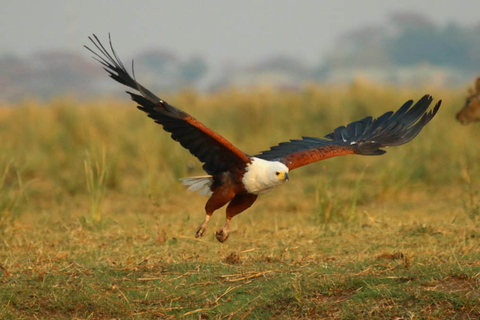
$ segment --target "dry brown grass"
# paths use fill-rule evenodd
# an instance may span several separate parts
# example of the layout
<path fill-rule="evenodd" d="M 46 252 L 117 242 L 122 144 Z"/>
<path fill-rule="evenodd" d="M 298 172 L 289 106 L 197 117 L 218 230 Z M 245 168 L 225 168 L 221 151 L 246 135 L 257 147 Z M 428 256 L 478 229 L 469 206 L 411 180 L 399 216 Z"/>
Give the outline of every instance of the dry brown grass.
<path fill-rule="evenodd" d="M 370 114 L 377 116 L 427 92 L 445 100 L 437 116 L 417 138 L 406 146 L 391 149 L 382 157 L 342 157 L 325 161 L 293 171 L 288 184 L 259 199 L 253 207 L 233 220 L 231 237 L 226 244 L 217 243 L 212 231 L 223 223 L 223 211 L 216 212 L 206 237 L 194 239 L 195 228 L 203 217 L 204 197 L 189 193 L 177 182 L 179 177 L 201 173 L 200 164 L 127 101 L 105 101 L 80 104 L 74 101 L 60 100 L 44 105 L 32 101 L 0 108 L 0 300 L 0 319 L 56 318 L 99 319 L 192 318 L 221 319 L 302 318 L 306 319 L 417 318 L 474 319 L 480 317 L 479 300 L 480 249 L 478 186 L 480 150 L 473 141 L 480 129 L 474 126 L 463 127 L 455 123 L 453 115 L 462 93 L 429 89 L 397 91 L 391 89 L 358 84 L 349 88 L 309 88 L 297 93 L 278 93 L 266 90 L 248 93 L 235 91 L 208 96 L 188 92 L 166 99 L 224 135 L 243 150 L 252 154 L 280 141 L 305 135 L 322 136 L 334 127 Z M 86 182 L 88 177 L 104 195 L 100 200 Z M 97 201 L 99 211 L 92 210 L 92 201 Z M 85 160 L 92 171 L 85 171 Z M 101 180 L 102 164 L 106 172 Z"/>

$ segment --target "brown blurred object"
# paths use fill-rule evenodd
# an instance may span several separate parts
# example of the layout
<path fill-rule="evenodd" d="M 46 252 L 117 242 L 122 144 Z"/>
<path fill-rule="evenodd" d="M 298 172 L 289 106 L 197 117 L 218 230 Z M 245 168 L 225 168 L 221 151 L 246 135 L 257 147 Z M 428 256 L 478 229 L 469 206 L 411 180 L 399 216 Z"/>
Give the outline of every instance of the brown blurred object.
<path fill-rule="evenodd" d="M 465 125 L 466 125 L 472 122 L 480 121 L 480 77 L 476 79 L 474 88 L 468 88 L 469 95 L 466 100 L 465 106 L 457 113 L 456 117 L 458 121 Z"/>

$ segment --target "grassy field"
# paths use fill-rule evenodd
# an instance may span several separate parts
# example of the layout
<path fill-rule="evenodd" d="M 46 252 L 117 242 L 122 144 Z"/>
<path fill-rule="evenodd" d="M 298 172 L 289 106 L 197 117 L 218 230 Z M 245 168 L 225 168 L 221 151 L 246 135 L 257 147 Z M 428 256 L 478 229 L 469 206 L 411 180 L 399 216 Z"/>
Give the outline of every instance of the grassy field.
<path fill-rule="evenodd" d="M 61 99 L 44 104 L 30 99 L 16 106 L 0 106 L 0 319 L 166 319 L 175 318 L 200 319 L 480 319 L 480 195 L 480 126 L 463 127 L 454 121 L 454 114 L 464 103 L 464 91 L 429 88 L 401 90 L 358 83 L 349 87 L 309 87 L 299 92 L 280 93 L 265 89 L 250 92 L 232 91 L 204 96 L 188 91 L 164 98 L 192 115 L 224 136 L 247 153 L 254 154 L 282 141 L 303 136 L 323 136 L 336 127 L 369 115 L 378 116 L 426 93 L 444 101 L 439 113 L 417 138 L 407 145 L 391 149 L 381 157 L 346 156 L 327 160 L 292 171 L 289 183 L 260 198 L 251 209 L 234 218 L 229 241 L 221 245 L 215 240 L 214 231 L 224 223 L 224 211 L 220 210 L 213 217 L 206 237 L 194 239 L 195 229 L 203 219 L 206 197 L 186 191 L 177 178 L 202 174 L 201 164 L 134 106 L 125 95 L 116 100 L 85 102 Z"/>

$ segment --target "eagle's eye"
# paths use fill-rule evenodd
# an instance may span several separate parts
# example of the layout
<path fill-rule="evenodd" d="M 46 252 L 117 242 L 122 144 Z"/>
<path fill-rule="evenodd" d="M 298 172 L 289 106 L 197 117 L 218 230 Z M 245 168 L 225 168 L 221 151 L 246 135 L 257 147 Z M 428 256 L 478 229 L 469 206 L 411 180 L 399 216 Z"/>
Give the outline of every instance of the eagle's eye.
<path fill-rule="evenodd" d="M 278 176 L 279 174 L 280 176 L 280 172 L 277 171 L 275 174 Z"/>

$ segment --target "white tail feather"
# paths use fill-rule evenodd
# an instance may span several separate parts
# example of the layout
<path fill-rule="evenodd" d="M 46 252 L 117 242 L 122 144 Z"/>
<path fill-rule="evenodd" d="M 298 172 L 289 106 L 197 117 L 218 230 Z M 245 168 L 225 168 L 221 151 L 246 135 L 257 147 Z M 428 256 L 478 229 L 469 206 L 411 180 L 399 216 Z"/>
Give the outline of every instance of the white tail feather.
<path fill-rule="evenodd" d="M 206 175 L 202 176 L 190 177 L 184 178 L 180 178 L 180 181 L 181 179 L 183 185 L 189 186 L 188 189 L 190 191 L 195 192 L 200 190 L 200 195 L 211 195 L 212 193 L 210 189 L 211 186 L 213 182 L 213 179 L 211 175 Z"/>

